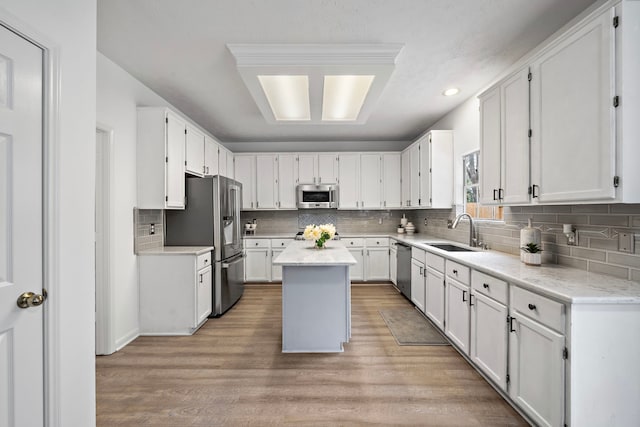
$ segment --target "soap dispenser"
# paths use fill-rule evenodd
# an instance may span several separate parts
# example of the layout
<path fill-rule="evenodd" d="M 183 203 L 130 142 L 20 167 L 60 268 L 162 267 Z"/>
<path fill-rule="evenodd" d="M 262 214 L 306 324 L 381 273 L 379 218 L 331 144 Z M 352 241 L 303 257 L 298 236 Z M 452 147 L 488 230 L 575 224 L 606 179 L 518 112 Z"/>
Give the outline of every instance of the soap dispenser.
<path fill-rule="evenodd" d="M 530 243 L 534 243 L 540 247 L 541 245 L 541 233 L 539 229 L 532 227 L 532 218 L 528 218 L 528 226 L 521 229 L 520 236 L 520 247 L 526 247 L 526 245 Z M 524 263 L 525 252 L 520 250 L 520 258 Z"/>

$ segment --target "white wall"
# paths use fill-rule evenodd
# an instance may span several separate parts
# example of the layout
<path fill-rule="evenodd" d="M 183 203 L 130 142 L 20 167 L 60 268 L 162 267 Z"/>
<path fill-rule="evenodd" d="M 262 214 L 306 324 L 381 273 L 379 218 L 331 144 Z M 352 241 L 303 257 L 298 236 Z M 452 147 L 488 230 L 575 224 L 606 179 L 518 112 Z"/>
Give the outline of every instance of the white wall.
<path fill-rule="evenodd" d="M 463 179 L 462 156 L 472 151 L 479 150 L 480 145 L 480 131 L 479 124 L 480 120 L 479 109 L 479 103 L 477 97 L 473 96 L 458 107 L 450 112 L 433 125 L 429 130 L 454 130 L 453 142 L 454 150 L 454 174 L 455 204 L 460 206 L 463 202 Z"/>
<path fill-rule="evenodd" d="M 115 174 L 111 183 L 112 188 L 113 204 L 112 232 L 114 236 L 113 260 L 114 272 L 112 284 L 115 288 L 115 329 L 116 345 L 118 350 L 139 335 L 139 313 L 137 259 L 134 250 L 133 209 L 136 205 L 137 196 L 136 189 L 136 106 L 171 106 L 168 102 L 137 80 L 108 58 L 98 52 L 97 57 L 97 122 L 112 129 L 114 134 L 114 156 L 113 161 Z"/>
<path fill-rule="evenodd" d="M 95 426 L 95 367 L 94 344 L 94 226 L 95 126 L 96 0 L 3 0 L 0 8 L 12 15 L 11 21 L 35 34 L 37 39 L 45 38 L 57 45 L 60 61 L 60 88 L 57 156 L 59 168 L 56 172 L 59 185 L 56 199 L 58 246 L 54 250 L 58 259 L 58 287 L 50 296 L 50 304 L 59 307 L 58 316 L 60 327 L 58 360 L 60 368 L 58 374 L 60 393 L 55 397 L 59 403 L 55 409 L 59 426 Z"/>

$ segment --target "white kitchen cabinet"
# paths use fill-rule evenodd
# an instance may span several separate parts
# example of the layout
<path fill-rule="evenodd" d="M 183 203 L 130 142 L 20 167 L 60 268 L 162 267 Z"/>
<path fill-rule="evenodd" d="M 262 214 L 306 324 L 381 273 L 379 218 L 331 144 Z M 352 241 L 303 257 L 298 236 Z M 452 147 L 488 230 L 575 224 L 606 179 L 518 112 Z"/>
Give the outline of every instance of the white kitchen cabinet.
<path fill-rule="evenodd" d="M 365 281 L 389 281 L 389 247 L 379 248 L 374 247 L 370 248 L 368 246 L 366 250 L 365 273 Z"/>
<path fill-rule="evenodd" d="M 525 67 L 509 76 L 494 88 L 480 97 L 481 120 L 480 180 L 481 190 L 480 198 L 483 204 L 520 204 L 529 202 L 529 185 L 530 152 L 529 141 L 529 68 Z"/>
<path fill-rule="evenodd" d="M 229 175 L 227 170 L 228 162 L 227 163 L 228 150 L 221 146 L 219 146 L 219 152 L 218 167 L 219 175 L 226 177 L 230 176 Z"/>
<path fill-rule="evenodd" d="M 256 209 L 275 209 L 277 200 L 277 156 L 269 154 L 258 154 L 256 157 Z"/>
<path fill-rule="evenodd" d="M 228 178 L 235 179 L 235 157 L 233 153 L 229 151 L 227 151 L 226 161 L 227 165 L 226 169 Z"/>
<path fill-rule="evenodd" d="M 503 390 L 507 391 L 507 374 L 508 322 L 504 322 L 508 317 L 508 283 L 475 270 L 472 273 L 472 288 L 470 300 L 471 310 L 471 324 L 470 347 L 469 355 L 473 363 L 481 370 L 497 385 Z"/>
<path fill-rule="evenodd" d="M 186 153 L 185 172 L 200 177 L 204 176 L 206 171 L 204 155 L 205 151 L 205 135 L 193 126 L 187 123 L 186 126 L 186 146 L 185 151 Z"/>
<path fill-rule="evenodd" d="M 533 198 L 539 202 L 565 202 L 615 199 L 616 194 L 614 185 L 616 146 L 615 141 L 614 72 L 615 54 L 613 42 L 615 29 L 612 24 L 613 14 L 611 9 L 592 19 L 548 50 L 532 63 L 532 168 Z"/>
<path fill-rule="evenodd" d="M 298 183 L 303 184 L 316 184 L 318 175 L 318 159 L 317 155 L 313 154 L 298 154 L 297 158 L 298 160 Z"/>
<path fill-rule="evenodd" d="M 382 207 L 381 195 L 382 195 L 381 158 L 380 154 L 362 154 L 360 157 L 360 208 L 370 209 Z"/>
<path fill-rule="evenodd" d="M 414 258 L 411 258 L 411 300 L 420 311 L 425 312 L 425 290 L 424 263 Z"/>
<path fill-rule="evenodd" d="M 219 149 L 217 142 L 209 136 L 205 135 L 204 142 L 204 167 L 206 176 L 213 176 L 218 175 Z"/>
<path fill-rule="evenodd" d="M 420 156 L 421 144 L 419 141 L 408 148 L 410 157 L 409 161 L 410 193 L 410 201 L 409 206 L 414 207 L 420 206 Z"/>
<path fill-rule="evenodd" d="M 282 280 L 282 266 L 280 265 L 273 265 L 272 263 L 271 272 L 271 281 L 274 282 L 281 282 Z M 271 262 L 284 251 L 284 249 L 272 249 L 271 252 Z"/>
<path fill-rule="evenodd" d="M 408 148 L 401 153 L 401 192 L 402 206 L 406 207 L 410 207 L 411 191 L 411 153 Z"/>
<path fill-rule="evenodd" d="M 349 247 L 348 249 L 351 254 L 355 259 L 357 263 L 349 266 L 349 273 L 351 281 L 360 281 L 364 280 L 364 248 L 353 248 Z"/>
<path fill-rule="evenodd" d="M 317 166 L 318 164 L 317 173 L 318 183 L 327 183 L 325 184 L 337 183 L 339 173 L 338 170 L 338 158 L 337 154 L 333 153 L 322 153 L 317 155 Z"/>
<path fill-rule="evenodd" d="M 299 183 L 306 184 L 326 184 L 337 183 L 339 174 L 338 167 L 338 155 L 333 153 L 305 154 L 298 154 L 299 175 L 298 173 Z"/>
<path fill-rule="evenodd" d="M 444 274 L 428 265 L 427 264 L 425 272 L 425 313 L 440 330 L 444 332 L 445 306 L 445 285 Z"/>
<path fill-rule="evenodd" d="M 386 153 L 382 155 L 382 163 L 381 167 L 382 171 L 382 208 L 398 208 L 402 207 L 401 168 L 401 153 Z"/>
<path fill-rule="evenodd" d="M 245 255 L 245 282 L 267 282 L 271 280 L 272 263 L 271 260 L 271 243 L 270 239 L 251 238 L 245 238 L 244 241 Z"/>
<path fill-rule="evenodd" d="M 298 174 L 297 163 L 295 154 L 279 154 L 277 159 L 278 161 L 278 198 L 277 207 L 281 209 L 294 209 L 297 207 L 296 202 L 296 185 Z"/>
<path fill-rule="evenodd" d="M 462 353 L 469 354 L 470 334 L 470 272 L 469 268 L 460 264 L 447 260 L 445 264 L 445 277 L 446 281 L 445 296 L 445 335 L 450 338 L 451 342 L 455 344 Z"/>
<path fill-rule="evenodd" d="M 356 209 L 360 208 L 360 154 L 339 154 L 339 209 Z"/>
<path fill-rule="evenodd" d="M 250 155 L 240 154 L 235 156 L 235 174 L 236 180 L 242 184 L 242 210 L 250 210 L 255 209 L 256 199 L 255 191 L 256 179 L 255 174 L 256 170 L 255 161 L 255 155 Z"/>
<path fill-rule="evenodd" d="M 211 252 L 207 252 L 199 255 L 193 254 L 154 254 L 150 253 L 139 256 L 140 318 L 140 335 L 189 335 L 194 333 L 206 320 L 212 309 Z"/>
<path fill-rule="evenodd" d="M 165 108 L 156 108 L 144 107 L 137 110 L 138 123 L 137 128 L 137 207 L 141 209 L 184 209 L 185 204 L 185 141 L 186 121 L 178 115 Z"/>
<path fill-rule="evenodd" d="M 397 286 L 397 241 L 392 240 L 390 244 L 389 258 L 389 262 L 390 280 L 393 284 Z"/>

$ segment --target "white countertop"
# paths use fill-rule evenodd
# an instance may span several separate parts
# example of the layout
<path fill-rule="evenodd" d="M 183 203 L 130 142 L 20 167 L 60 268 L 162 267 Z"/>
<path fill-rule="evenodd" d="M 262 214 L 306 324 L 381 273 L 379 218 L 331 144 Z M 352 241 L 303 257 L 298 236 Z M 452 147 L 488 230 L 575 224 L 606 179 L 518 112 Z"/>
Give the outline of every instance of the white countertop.
<path fill-rule="evenodd" d="M 293 231 L 291 232 L 282 233 L 272 232 L 259 232 L 251 234 L 243 234 L 243 239 L 257 238 L 264 239 L 268 238 L 269 239 L 280 239 L 287 238 L 294 239 L 297 231 Z"/>
<path fill-rule="evenodd" d="M 340 241 L 330 240 L 325 249 L 314 249 L 312 241 L 294 241 L 285 248 L 284 251 L 273 260 L 273 265 L 296 266 L 314 266 L 325 265 L 329 266 L 342 265 L 352 265 L 357 264 L 356 260 Z"/>
<path fill-rule="evenodd" d="M 544 264 L 540 266 L 528 266 L 521 262 L 518 256 L 490 250 L 479 250 L 471 252 L 449 252 L 429 246 L 425 242 L 451 243 L 460 246 L 466 245 L 426 234 L 415 234 L 411 235 L 391 233 L 355 233 L 345 232 L 340 234 L 340 238 L 367 237 L 387 237 L 433 253 L 491 275 L 495 276 L 508 282 L 534 291 L 566 303 L 581 304 L 640 304 L 640 283 L 601 274 L 589 272 L 562 265 L 552 264 Z M 304 256 L 314 252 L 310 249 L 305 252 L 300 252 L 297 259 L 292 255 L 282 259 L 293 265 L 304 264 Z M 244 237 L 267 238 L 292 238 L 294 233 L 267 233 Z M 312 243 L 307 241 L 296 241 L 302 247 L 310 247 Z M 274 263 L 282 266 L 281 257 L 286 253 L 286 249 Z M 335 246 L 336 241 L 329 241 L 329 247 Z M 331 255 L 326 255 L 329 260 Z"/>
<path fill-rule="evenodd" d="M 204 253 L 213 251 L 215 247 L 211 246 L 164 246 L 157 248 L 142 250 L 137 253 L 137 255 L 200 255 Z"/>

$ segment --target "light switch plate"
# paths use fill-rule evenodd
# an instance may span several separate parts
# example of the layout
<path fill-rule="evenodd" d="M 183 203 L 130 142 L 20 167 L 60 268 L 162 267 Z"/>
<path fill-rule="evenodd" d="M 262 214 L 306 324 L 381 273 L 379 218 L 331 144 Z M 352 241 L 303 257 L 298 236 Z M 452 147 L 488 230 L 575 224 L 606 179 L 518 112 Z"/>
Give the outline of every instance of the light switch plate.
<path fill-rule="evenodd" d="M 619 232 L 618 237 L 618 251 L 626 253 L 631 253 L 633 254 L 635 250 L 634 245 L 635 241 L 635 237 L 634 233 Z"/>

